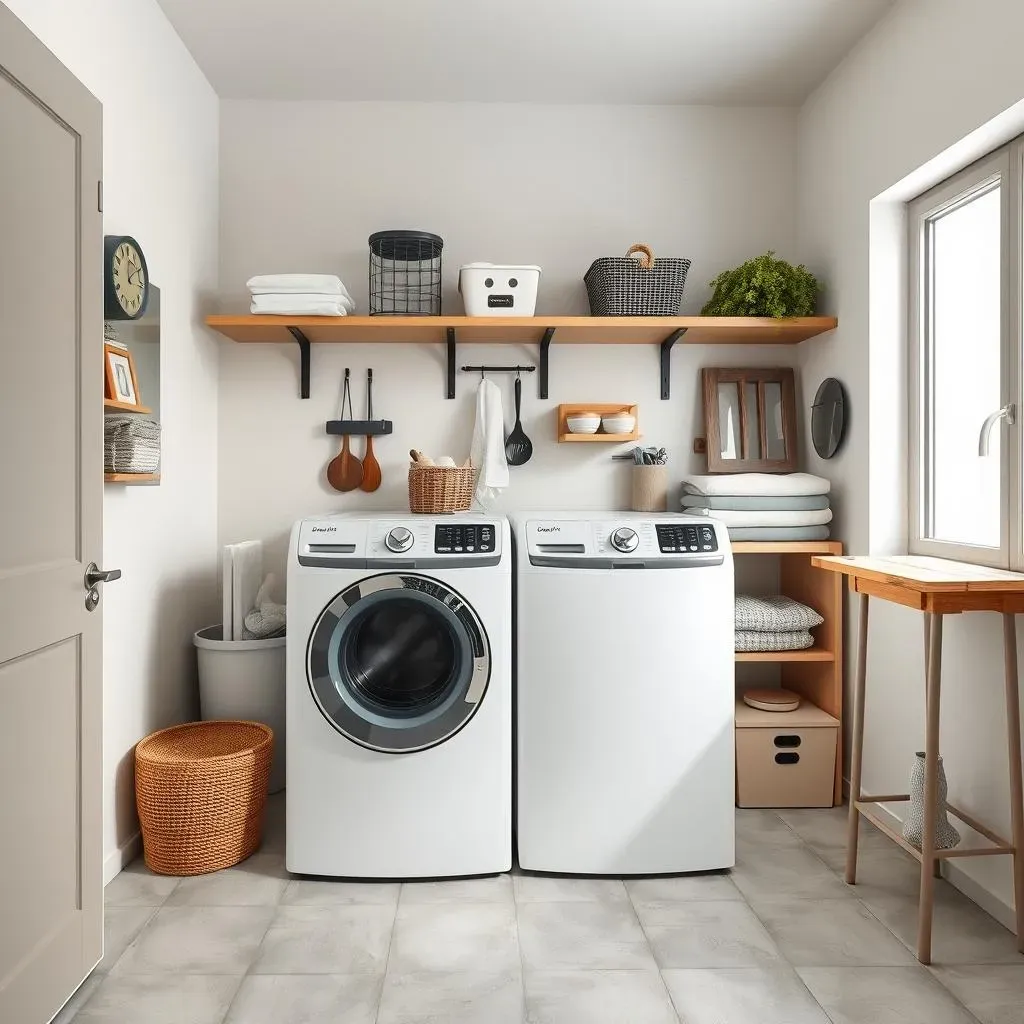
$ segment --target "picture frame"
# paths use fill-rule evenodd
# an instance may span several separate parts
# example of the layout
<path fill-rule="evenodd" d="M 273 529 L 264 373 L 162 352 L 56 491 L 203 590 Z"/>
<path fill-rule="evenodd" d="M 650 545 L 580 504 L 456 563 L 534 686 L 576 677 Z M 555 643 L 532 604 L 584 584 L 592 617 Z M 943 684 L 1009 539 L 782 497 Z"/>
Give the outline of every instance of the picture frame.
<path fill-rule="evenodd" d="M 703 368 L 702 381 L 708 473 L 764 472 L 781 473 L 797 471 L 799 458 L 794 373 L 793 368 Z"/>
<path fill-rule="evenodd" d="M 105 387 L 105 397 L 126 406 L 141 406 L 142 402 L 138 384 L 135 362 L 129 350 L 105 343 L 104 348 Z"/>

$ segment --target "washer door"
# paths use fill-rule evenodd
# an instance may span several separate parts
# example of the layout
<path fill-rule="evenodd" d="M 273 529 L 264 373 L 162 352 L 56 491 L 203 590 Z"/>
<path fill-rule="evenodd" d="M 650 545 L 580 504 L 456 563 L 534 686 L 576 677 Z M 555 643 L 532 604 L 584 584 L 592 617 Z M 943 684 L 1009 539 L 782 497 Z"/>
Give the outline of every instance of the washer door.
<path fill-rule="evenodd" d="M 484 698 L 490 675 L 490 649 L 479 617 L 458 593 L 436 580 L 414 574 L 385 574 L 364 579 L 337 595 L 320 615 L 313 628 L 308 648 L 307 671 L 311 692 L 323 715 L 336 730 L 360 745 L 377 751 L 398 753 L 422 750 L 440 744 L 455 734 L 472 718 Z"/>

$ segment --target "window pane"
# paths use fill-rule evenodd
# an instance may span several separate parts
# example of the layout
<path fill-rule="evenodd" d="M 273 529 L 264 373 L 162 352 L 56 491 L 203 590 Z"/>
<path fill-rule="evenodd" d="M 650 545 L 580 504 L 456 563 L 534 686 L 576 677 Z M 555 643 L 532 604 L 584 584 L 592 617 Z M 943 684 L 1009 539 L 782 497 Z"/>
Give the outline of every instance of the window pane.
<path fill-rule="evenodd" d="M 764 386 L 766 413 L 767 457 L 774 460 L 784 460 L 787 456 L 783 420 L 782 386 L 778 382 L 766 382 Z"/>
<path fill-rule="evenodd" d="M 721 382 L 718 385 L 720 440 L 720 456 L 725 459 L 738 459 L 740 455 L 740 433 L 739 392 L 737 383 Z"/>
<path fill-rule="evenodd" d="M 745 459 L 759 459 L 763 457 L 761 450 L 760 437 L 760 424 L 758 400 L 758 388 L 756 382 L 747 382 L 743 383 L 744 393 L 745 417 Z"/>
<path fill-rule="evenodd" d="M 1001 406 L 1000 188 L 996 186 L 930 221 L 930 298 L 932 317 L 926 364 L 932 390 L 929 405 L 930 463 L 925 492 L 931 496 L 931 515 L 925 519 L 925 535 L 943 541 L 998 547 L 1001 540 L 1001 428 L 998 424 L 992 433 L 989 457 L 978 456 L 979 429 L 987 416 Z"/>

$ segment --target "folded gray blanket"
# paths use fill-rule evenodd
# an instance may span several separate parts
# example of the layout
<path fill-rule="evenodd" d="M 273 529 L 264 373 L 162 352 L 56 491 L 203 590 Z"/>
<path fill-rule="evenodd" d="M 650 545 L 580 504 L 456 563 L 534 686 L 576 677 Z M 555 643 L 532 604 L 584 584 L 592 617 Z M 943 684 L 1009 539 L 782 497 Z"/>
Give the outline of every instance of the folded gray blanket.
<path fill-rule="evenodd" d="M 718 510 L 753 511 L 798 511 L 827 509 L 829 505 L 829 495 L 743 496 L 713 496 L 697 495 L 683 492 L 680 502 L 683 508 Z"/>
<path fill-rule="evenodd" d="M 800 527 L 727 527 L 730 540 L 735 541 L 804 541 L 825 540 L 830 537 L 830 530 L 828 526 L 804 526 Z"/>
<path fill-rule="evenodd" d="M 735 594 L 735 629 L 739 631 L 751 631 L 771 633 L 783 633 L 806 630 L 821 625 L 824 619 L 816 610 L 791 598 L 781 595 L 758 596 L 742 594 Z"/>
<path fill-rule="evenodd" d="M 742 652 L 762 652 L 800 650 L 812 647 L 814 643 L 813 635 L 808 631 L 777 632 L 773 633 L 766 632 L 735 630 L 735 651 Z"/>

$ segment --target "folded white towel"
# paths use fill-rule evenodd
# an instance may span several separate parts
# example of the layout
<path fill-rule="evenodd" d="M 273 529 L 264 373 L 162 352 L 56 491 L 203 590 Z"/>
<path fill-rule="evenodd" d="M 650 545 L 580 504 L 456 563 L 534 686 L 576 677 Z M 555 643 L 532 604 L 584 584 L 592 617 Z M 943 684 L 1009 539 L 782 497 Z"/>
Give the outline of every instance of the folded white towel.
<path fill-rule="evenodd" d="M 250 311 L 255 314 L 302 315 L 341 316 L 354 312 L 352 301 L 340 295 L 329 295 L 313 293 L 297 293 L 295 294 L 260 294 L 252 296 Z"/>
<path fill-rule="evenodd" d="M 471 461 L 477 472 L 475 494 L 478 503 L 485 507 L 494 502 L 509 483 L 509 474 L 504 445 L 504 424 L 500 389 L 492 382 L 486 379 L 481 381 L 478 389 L 476 417 L 471 450 Z"/>
<path fill-rule="evenodd" d="M 823 478 L 804 473 L 780 474 L 743 473 L 739 474 L 704 475 L 692 475 L 682 479 L 683 492 L 706 496 L 809 495 L 829 494 L 830 482 Z"/>
<path fill-rule="evenodd" d="M 251 294 L 293 294 L 312 293 L 350 296 L 340 278 L 335 275 L 317 274 L 281 274 L 279 275 L 260 275 L 250 278 L 246 283 Z"/>
<path fill-rule="evenodd" d="M 709 510 L 701 508 L 686 508 L 684 495 L 684 512 L 691 514 L 703 514 L 708 515 L 722 522 L 728 527 L 786 527 L 819 526 L 829 523 L 833 517 L 831 509 L 813 510 Z"/>

